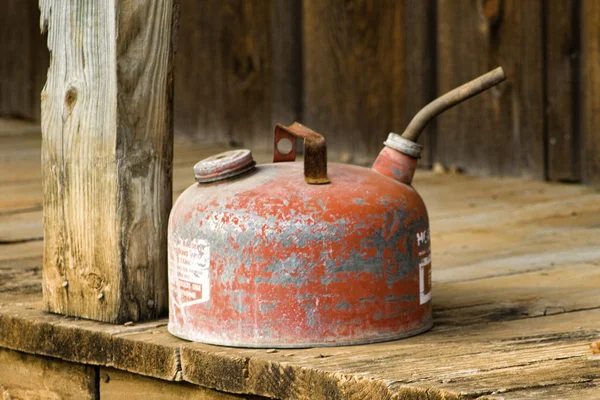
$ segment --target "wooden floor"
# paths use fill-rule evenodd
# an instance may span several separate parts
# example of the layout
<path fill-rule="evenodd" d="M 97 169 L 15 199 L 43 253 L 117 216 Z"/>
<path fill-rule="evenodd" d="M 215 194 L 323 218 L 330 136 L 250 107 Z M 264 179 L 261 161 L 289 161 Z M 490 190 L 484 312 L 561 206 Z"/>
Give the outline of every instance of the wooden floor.
<path fill-rule="evenodd" d="M 228 392 L 253 394 L 276 398 L 393 398 L 475 398 L 486 395 L 507 399 L 600 399 L 600 355 L 593 355 L 589 344 L 600 339 L 600 191 L 576 185 L 562 185 L 512 179 L 486 179 L 419 171 L 414 182 L 428 206 L 432 227 L 434 329 L 414 338 L 386 343 L 351 347 L 276 351 L 232 349 L 185 342 L 167 334 L 165 320 L 133 326 L 115 326 L 42 313 L 40 309 L 42 248 L 42 199 L 40 171 L 40 135 L 37 126 L 4 119 L 0 124 L 0 347 L 72 361 L 111 367 L 166 380 L 182 380 Z M 193 182 L 192 164 L 215 151 L 190 143 L 177 143 L 175 155 L 174 184 L 176 195 Z"/>

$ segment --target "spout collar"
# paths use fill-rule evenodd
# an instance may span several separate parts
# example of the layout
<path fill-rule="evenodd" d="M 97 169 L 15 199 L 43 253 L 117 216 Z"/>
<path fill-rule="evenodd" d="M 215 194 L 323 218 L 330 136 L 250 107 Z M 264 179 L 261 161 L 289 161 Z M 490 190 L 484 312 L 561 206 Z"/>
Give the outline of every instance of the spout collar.
<path fill-rule="evenodd" d="M 406 139 L 399 135 L 395 133 L 389 133 L 387 140 L 384 143 L 384 145 L 402 153 L 418 159 L 420 157 L 423 146 L 410 140 Z"/>

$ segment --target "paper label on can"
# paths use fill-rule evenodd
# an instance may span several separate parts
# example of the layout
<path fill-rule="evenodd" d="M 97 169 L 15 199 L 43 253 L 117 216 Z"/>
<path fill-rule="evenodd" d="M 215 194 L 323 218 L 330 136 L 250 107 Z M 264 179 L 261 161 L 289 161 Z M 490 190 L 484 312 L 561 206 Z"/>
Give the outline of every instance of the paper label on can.
<path fill-rule="evenodd" d="M 175 287 L 174 289 L 177 297 L 177 301 L 181 307 L 189 306 L 195 304 L 207 302 L 210 298 L 210 246 L 206 240 L 194 238 L 186 240 L 179 238 L 171 238 L 170 243 L 169 262 L 170 278 Z"/>
<path fill-rule="evenodd" d="M 419 256 L 420 260 L 419 265 L 420 298 L 420 304 L 424 304 L 431 300 L 431 286 L 432 288 L 431 266 L 430 237 L 429 230 L 425 230 L 417 233 L 417 243 L 419 250 Z"/>

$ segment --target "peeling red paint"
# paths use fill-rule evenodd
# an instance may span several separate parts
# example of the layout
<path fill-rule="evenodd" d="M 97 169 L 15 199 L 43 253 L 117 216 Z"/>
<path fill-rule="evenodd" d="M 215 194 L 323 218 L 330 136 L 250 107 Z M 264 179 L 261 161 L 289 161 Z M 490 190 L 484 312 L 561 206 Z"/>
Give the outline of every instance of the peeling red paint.
<path fill-rule="evenodd" d="M 384 147 L 375 161 L 373 165 L 372 169 L 383 175 L 387 176 L 400 182 L 410 185 L 413 179 L 417 164 L 417 159 L 408 155 L 404 154 L 389 147 Z"/>
<path fill-rule="evenodd" d="M 428 229 L 427 211 L 419 195 L 412 187 L 365 168 L 336 164 L 329 164 L 330 185 L 309 185 L 304 182 L 301 163 L 281 163 L 257 166 L 256 170 L 240 177 L 208 185 L 194 184 L 184 192 L 174 205 L 169 224 L 169 274 L 171 297 L 169 330 L 175 335 L 192 340 L 223 345 L 257 347 L 294 347 L 353 344 L 389 340 L 419 333 L 431 327 L 431 301 L 420 304 L 419 264 L 429 252 L 429 243 L 419 245 L 416 234 Z M 193 248 L 196 241 L 201 241 L 197 255 L 209 252 L 208 270 L 209 300 L 194 303 L 194 296 L 205 290 L 202 283 L 190 284 L 180 279 L 186 258 L 179 258 L 174 248 L 179 242 Z M 191 277 L 198 282 L 205 278 Z"/>

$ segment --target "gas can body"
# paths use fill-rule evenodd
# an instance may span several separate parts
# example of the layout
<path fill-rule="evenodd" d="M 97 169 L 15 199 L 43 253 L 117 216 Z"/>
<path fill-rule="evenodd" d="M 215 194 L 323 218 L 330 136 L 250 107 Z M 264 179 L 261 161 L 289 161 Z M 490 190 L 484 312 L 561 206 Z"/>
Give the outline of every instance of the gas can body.
<path fill-rule="evenodd" d="M 170 304 L 169 331 L 180 338 L 220 345 L 251 347 L 306 347 L 343 345 L 385 341 L 417 334 L 431 327 L 431 265 L 428 215 L 422 199 L 411 186 L 366 168 L 340 164 L 329 164 L 330 185 L 307 185 L 304 181 L 300 162 L 261 165 L 239 176 L 208 184 L 193 184 L 175 202 L 169 222 L 169 278 Z"/>
<path fill-rule="evenodd" d="M 256 166 L 249 150 L 230 151 L 202 160 L 194 166 L 196 181 L 177 200 L 170 215 L 168 232 L 170 316 L 168 330 L 178 337 L 212 344 L 247 347 L 306 347 L 360 344 L 397 339 L 421 333 L 432 326 L 431 293 L 431 262 L 428 215 L 422 199 L 411 185 L 422 146 L 416 142 L 428 121 L 445 110 L 501 82 L 506 78 L 502 68 L 498 68 L 449 92 L 430 103 L 418 112 L 401 135 L 390 133 L 371 169 L 328 162 L 325 138 L 297 122 L 287 127 L 277 123 L 274 134 L 274 164 Z M 304 163 L 295 163 L 297 138 L 304 138 Z M 289 141 L 291 151 L 279 151 L 283 140 Z"/>

